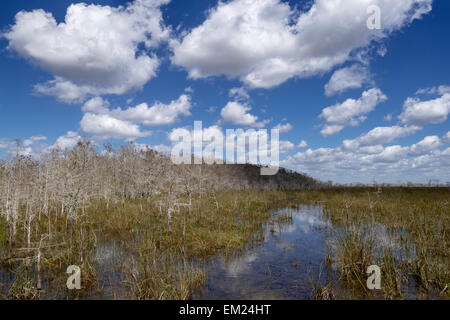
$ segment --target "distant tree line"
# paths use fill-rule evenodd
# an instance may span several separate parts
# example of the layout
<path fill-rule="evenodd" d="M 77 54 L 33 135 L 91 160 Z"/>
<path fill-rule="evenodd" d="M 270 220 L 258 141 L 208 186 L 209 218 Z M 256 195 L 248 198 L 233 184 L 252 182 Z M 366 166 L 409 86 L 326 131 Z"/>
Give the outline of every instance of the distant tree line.
<path fill-rule="evenodd" d="M 49 221 L 62 220 L 68 225 L 83 215 L 93 200 L 102 200 L 108 205 L 123 199 L 159 198 L 160 210 L 165 212 L 169 218 L 179 205 L 191 207 L 193 195 L 203 195 L 215 198 L 216 191 L 252 189 L 277 190 L 317 188 L 322 185 L 319 181 L 302 174 L 282 169 L 275 176 L 260 176 L 260 167 L 248 164 L 242 165 L 174 165 L 169 157 L 148 148 L 143 150 L 132 144 L 122 147 L 117 152 L 107 145 L 100 153 L 90 141 L 80 141 L 76 147 L 70 150 L 52 150 L 37 160 L 21 155 L 0 162 L 0 223 L 6 224 L 5 229 L 10 243 L 14 243 L 19 229 L 25 234 L 27 244 L 30 249 L 34 231 L 37 233 L 44 220 L 49 222 L 48 229 L 52 228 Z"/>

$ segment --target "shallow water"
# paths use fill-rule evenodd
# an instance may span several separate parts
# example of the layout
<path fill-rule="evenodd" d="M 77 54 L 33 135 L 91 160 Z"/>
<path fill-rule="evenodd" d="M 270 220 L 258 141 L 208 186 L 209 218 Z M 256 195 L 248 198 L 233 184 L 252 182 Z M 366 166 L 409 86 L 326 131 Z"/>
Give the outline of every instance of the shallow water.
<path fill-rule="evenodd" d="M 231 256 L 220 255 L 205 265 L 205 271 L 208 276 L 204 288 L 194 294 L 193 299 L 311 299 L 311 288 L 312 280 L 319 281 L 318 274 L 325 276 L 327 248 L 329 248 L 330 224 L 325 218 L 321 206 L 302 206 L 298 209 L 289 208 L 273 213 L 272 221 L 265 225 L 264 241 L 252 247 L 247 248 L 244 253 Z M 279 223 L 278 217 L 286 216 L 290 218 L 286 221 Z"/>

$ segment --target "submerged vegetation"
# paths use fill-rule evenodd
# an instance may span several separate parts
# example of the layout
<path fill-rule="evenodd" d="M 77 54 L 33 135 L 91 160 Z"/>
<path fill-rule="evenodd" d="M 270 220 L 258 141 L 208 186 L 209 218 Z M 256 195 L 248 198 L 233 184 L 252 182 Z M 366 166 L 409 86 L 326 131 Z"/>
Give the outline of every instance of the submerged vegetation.
<path fill-rule="evenodd" d="M 450 191 L 446 188 L 328 188 L 311 178 L 284 170 L 274 177 L 260 177 L 258 167 L 247 165 L 194 165 L 176 166 L 165 156 L 150 150 L 140 150 L 132 144 L 116 152 L 108 147 L 99 155 L 89 142 L 83 142 L 70 152 L 54 150 L 39 161 L 20 156 L 0 163 L 0 298 L 12 299 L 91 298 L 168 299 L 189 299 L 208 277 L 201 265 L 219 253 L 239 252 L 264 240 L 264 224 L 289 224 L 293 218 L 287 214 L 274 216 L 270 210 L 303 204 L 321 205 L 332 229 L 330 251 L 324 259 L 328 269 L 336 269 L 337 280 L 313 284 L 311 298 L 333 299 L 342 297 L 332 287 L 339 286 L 352 293 L 351 297 L 392 299 L 411 298 L 411 292 L 422 298 L 450 297 L 450 213 L 449 207 Z M 374 292 L 366 289 L 367 267 L 375 264 L 382 269 L 382 290 Z M 75 264 L 82 269 L 82 290 L 69 291 L 66 287 L 66 268 Z M 107 272 L 103 260 L 109 260 Z"/>

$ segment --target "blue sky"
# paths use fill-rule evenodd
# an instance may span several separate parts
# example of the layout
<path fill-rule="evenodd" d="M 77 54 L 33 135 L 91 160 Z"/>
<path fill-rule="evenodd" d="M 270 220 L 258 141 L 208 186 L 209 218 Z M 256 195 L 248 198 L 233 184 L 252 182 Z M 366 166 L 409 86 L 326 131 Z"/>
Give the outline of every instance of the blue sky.
<path fill-rule="evenodd" d="M 164 0 L 116 1 L 88 1 L 84 4 L 72 1 L 19 0 L 2 3 L 0 13 L 0 156 L 4 158 L 16 150 L 14 139 L 22 139 L 21 153 L 36 157 L 53 147 L 70 148 L 82 137 L 93 139 L 99 146 L 108 141 L 118 146 L 130 140 L 164 151 L 171 150 L 170 133 L 178 128 L 191 129 L 195 120 L 202 120 L 204 128 L 265 128 L 282 127 L 282 165 L 324 180 L 339 182 L 426 182 L 430 179 L 450 180 L 450 138 L 448 116 L 450 109 L 450 41 L 450 2 L 442 0 L 397 0 L 395 7 L 389 0 L 340 0 L 292 1 L 268 0 L 197 1 Z M 365 9 L 372 5 L 380 7 L 381 30 L 370 30 L 365 22 L 370 16 Z"/>

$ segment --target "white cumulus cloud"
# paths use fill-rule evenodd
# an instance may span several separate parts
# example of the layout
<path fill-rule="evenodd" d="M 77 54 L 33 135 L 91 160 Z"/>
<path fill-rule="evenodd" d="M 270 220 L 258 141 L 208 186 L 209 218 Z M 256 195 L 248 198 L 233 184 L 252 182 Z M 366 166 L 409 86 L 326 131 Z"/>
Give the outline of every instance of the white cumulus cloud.
<path fill-rule="evenodd" d="M 386 146 L 378 145 L 356 148 L 349 150 L 343 147 L 310 149 L 288 157 L 280 164 L 285 167 L 307 173 L 322 180 L 338 180 L 342 182 L 356 182 L 371 183 L 374 179 L 392 183 L 412 181 L 417 182 L 427 182 L 430 177 L 436 177 L 448 182 L 450 169 L 450 148 L 441 150 L 442 143 L 438 136 L 429 136 L 410 146 L 392 145 Z"/>
<path fill-rule="evenodd" d="M 169 125 L 175 123 L 181 115 L 190 116 L 191 100 L 190 96 L 183 94 L 178 99 L 173 101 L 168 104 L 157 102 L 152 106 L 150 107 L 145 103 L 140 104 L 133 108 L 121 109 L 112 110 L 111 115 L 119 119 L 140 123 L 148 126 L 165 125 Z"/>
<path fill-rule="evenodd" d="M 343 92 L 348 89 L 355 89 L 360 88 L 366 83 L 370 82 L 370 75 L 366 67 L 358 65 L 353 65 L 353 66 L 340 69 L 334 72 L 329 81 L 325 86 L 325 94 L 328 96 Z"/>
<path fill-rule="evenodd" d="M 301 149 L 302 148 L 306 148 L 308 145 L 308 143 L 304 140 L 303 140 L 296 146 Z"/>
<path fill-rule="evenodd" d="M 258 117 L 249 113 L 251 111 L 251 107 L 250 107 L 245 104 L 236 101 L 232 101 L 227 104 L 221 111 L 221 123 L 228 123 L 236 125 L 248 126 L 255 127 L 263 127 L 268 122 L 266 121 L 258 122 Z"/>
<path fill-rule="evenodd" d="M 66 135 L 59 137 L 51 147 L 49 147 L 49 150 L 54 149 L 65 150 L 69 150 L 74 148 L 81 139 L 81 137 L 77 132 L 69 131 L 68 131 Z"/>
<path fill-rule="evenodd" d="M 438 86 L 437 86 L 429 88 L 422 88 L 418 90 L 417 90 L 416 94 L 418 95 L 427 94 L 438 94 L 443 95 L 446 93 L 450 93 L 450 86 L 442 85 Z"/>
<path fill-rule="evenodd" d="M 139 126 L 130 122 L 117 119 L 107 114 L 98 114 L 86 113 L 83 117 L 80 123 L 81 128 L 83 132 L 96 138 L 103 140 L 111 138 L 122 139 L 130 139 L 148 136 L 151 134 L 147 131 L 144 132 L 140 130 Z"/>
<path fill-rule="evenodd" d="M 410 127 L 406 126 L 394 126 L 390 127 L 377 127 L 355 139 L 351 140 L 343 140 L 343 147 L 346 149 L 355 149 L 361 147 L 367 147 L 381 145 L 389 143 L 398 138 L 405 137 L 413 134 L 422 129 L 421 127 L 413 126 Z"/>
<path fill-rule="evenodd" d="M 118 138 L 129 139 L 133 139 L 150 135 L 150 131 L 142 131 L 139 125 L 150 126 L 170 125 L 178 121 L 180 116 L 186 116 L 190 115 L 191 101 L 191 97 L 183 93 L 177 100 L 171 101 L 168 105 L 161 102 L 155 102 L 151 107 L 145 103 L 140 104 L 135 107 L 130 107 L 125 109 L 119 108 L 110 111 L 110 103 L 106 100 L 100 97 L 95 97 L 89 100 L 82 106 L 82 110 L 85 114 L 80 124 L 83 132 L 98 139 Z"/>
<path fill-rule="evenodd" d="M 446 133 L 446 135 L 442 138 L 442 142 L 446 143 L 450 143 L 450 131 Z"/>
<path fill-rule="evenodd" d="M 277 125 L 273 128 L 276 129 L 278 129 L 280 133 L 286 133 L 292 130 L 293 128 L 293 126 L 289 123 L 281 123 Z"/>
<path fill-rule="evenodd" d="M 279 0 L 234 0 L 220 3 L 210 11 L 206 20 L 200 25 L 189 32 L 180 40 L 174 40 L 170 43 L 174 53 L 171 62 L 185 68 L 193 79 L 219 75 L 225 75 L 231 78 L 239 78 L 251 88 L 268 88 L 276 86 L 293 77 L 306 77 L 323 73 L 350 60 L 373 43 L 383 39 L 391 33 L 420 18 L 431 10 L 432 0 L 398 0 L 394 2 L 390 0 L 314 0 L 308 9 L 301 12 L 290 7 L 287 2 Z M 369 30 L 367 23 L 368 18 L 367 9 L 370 5 L 378 5 L 381 10 L 382 30 Z"/>
<path fill-rule="evenodd" d="M 354 99 L 348 99 L 342 103 L 337 104 L 323 109 L 319 117 L 325 120 L 325 123 L 321 132 L 323 136 L 329 136 L 338 133 L 347 126 L 356 126 L 366 120 L 365 114 L 371 112 L 378 104 L 387 100 L 387 97 L 378 89 L 374 88 L 364 92 L 360 98 L 356 100 Z"/>
<path fill-rule="evenodd" d="M 412 125 L 417 125 L 436 124 L 441 123 L 446 121 L 450 112 L 450 93 L 445 93 L 440 97 L 435 99 L 423 101 L 417 98 L 408 98 L 405 102 L 403 107 L 403 111 L 399 117 L 402 123 Z"/>
<path fill-rule="evenodd" d="M 147 53 L 169 37 L 169 30 L 163 24 L 160 6 L 168 3 L 168 0 L 137 0 L 124 6 L 114 7 L 81 3 L 73 4 L 68 7 L 64 22 L 58 23 L 52 14 L 41 9 L 30 11 L 21 11 L 16 15 L 15 23 L 4 35 L 9 41 L 9 48 L 53 75 L 55 79 L 36 85 L 36 91 L 43 94 L 53 95 L 66 102 L 80 102 L 90 95 L 123 94 L 129 91 L 142 88 L 151 78 L 155 77 L 159 64 L 159 60 L 154 53 Z M 144 44 L 146 51 L 139 49 L 140 44 Z"/>

